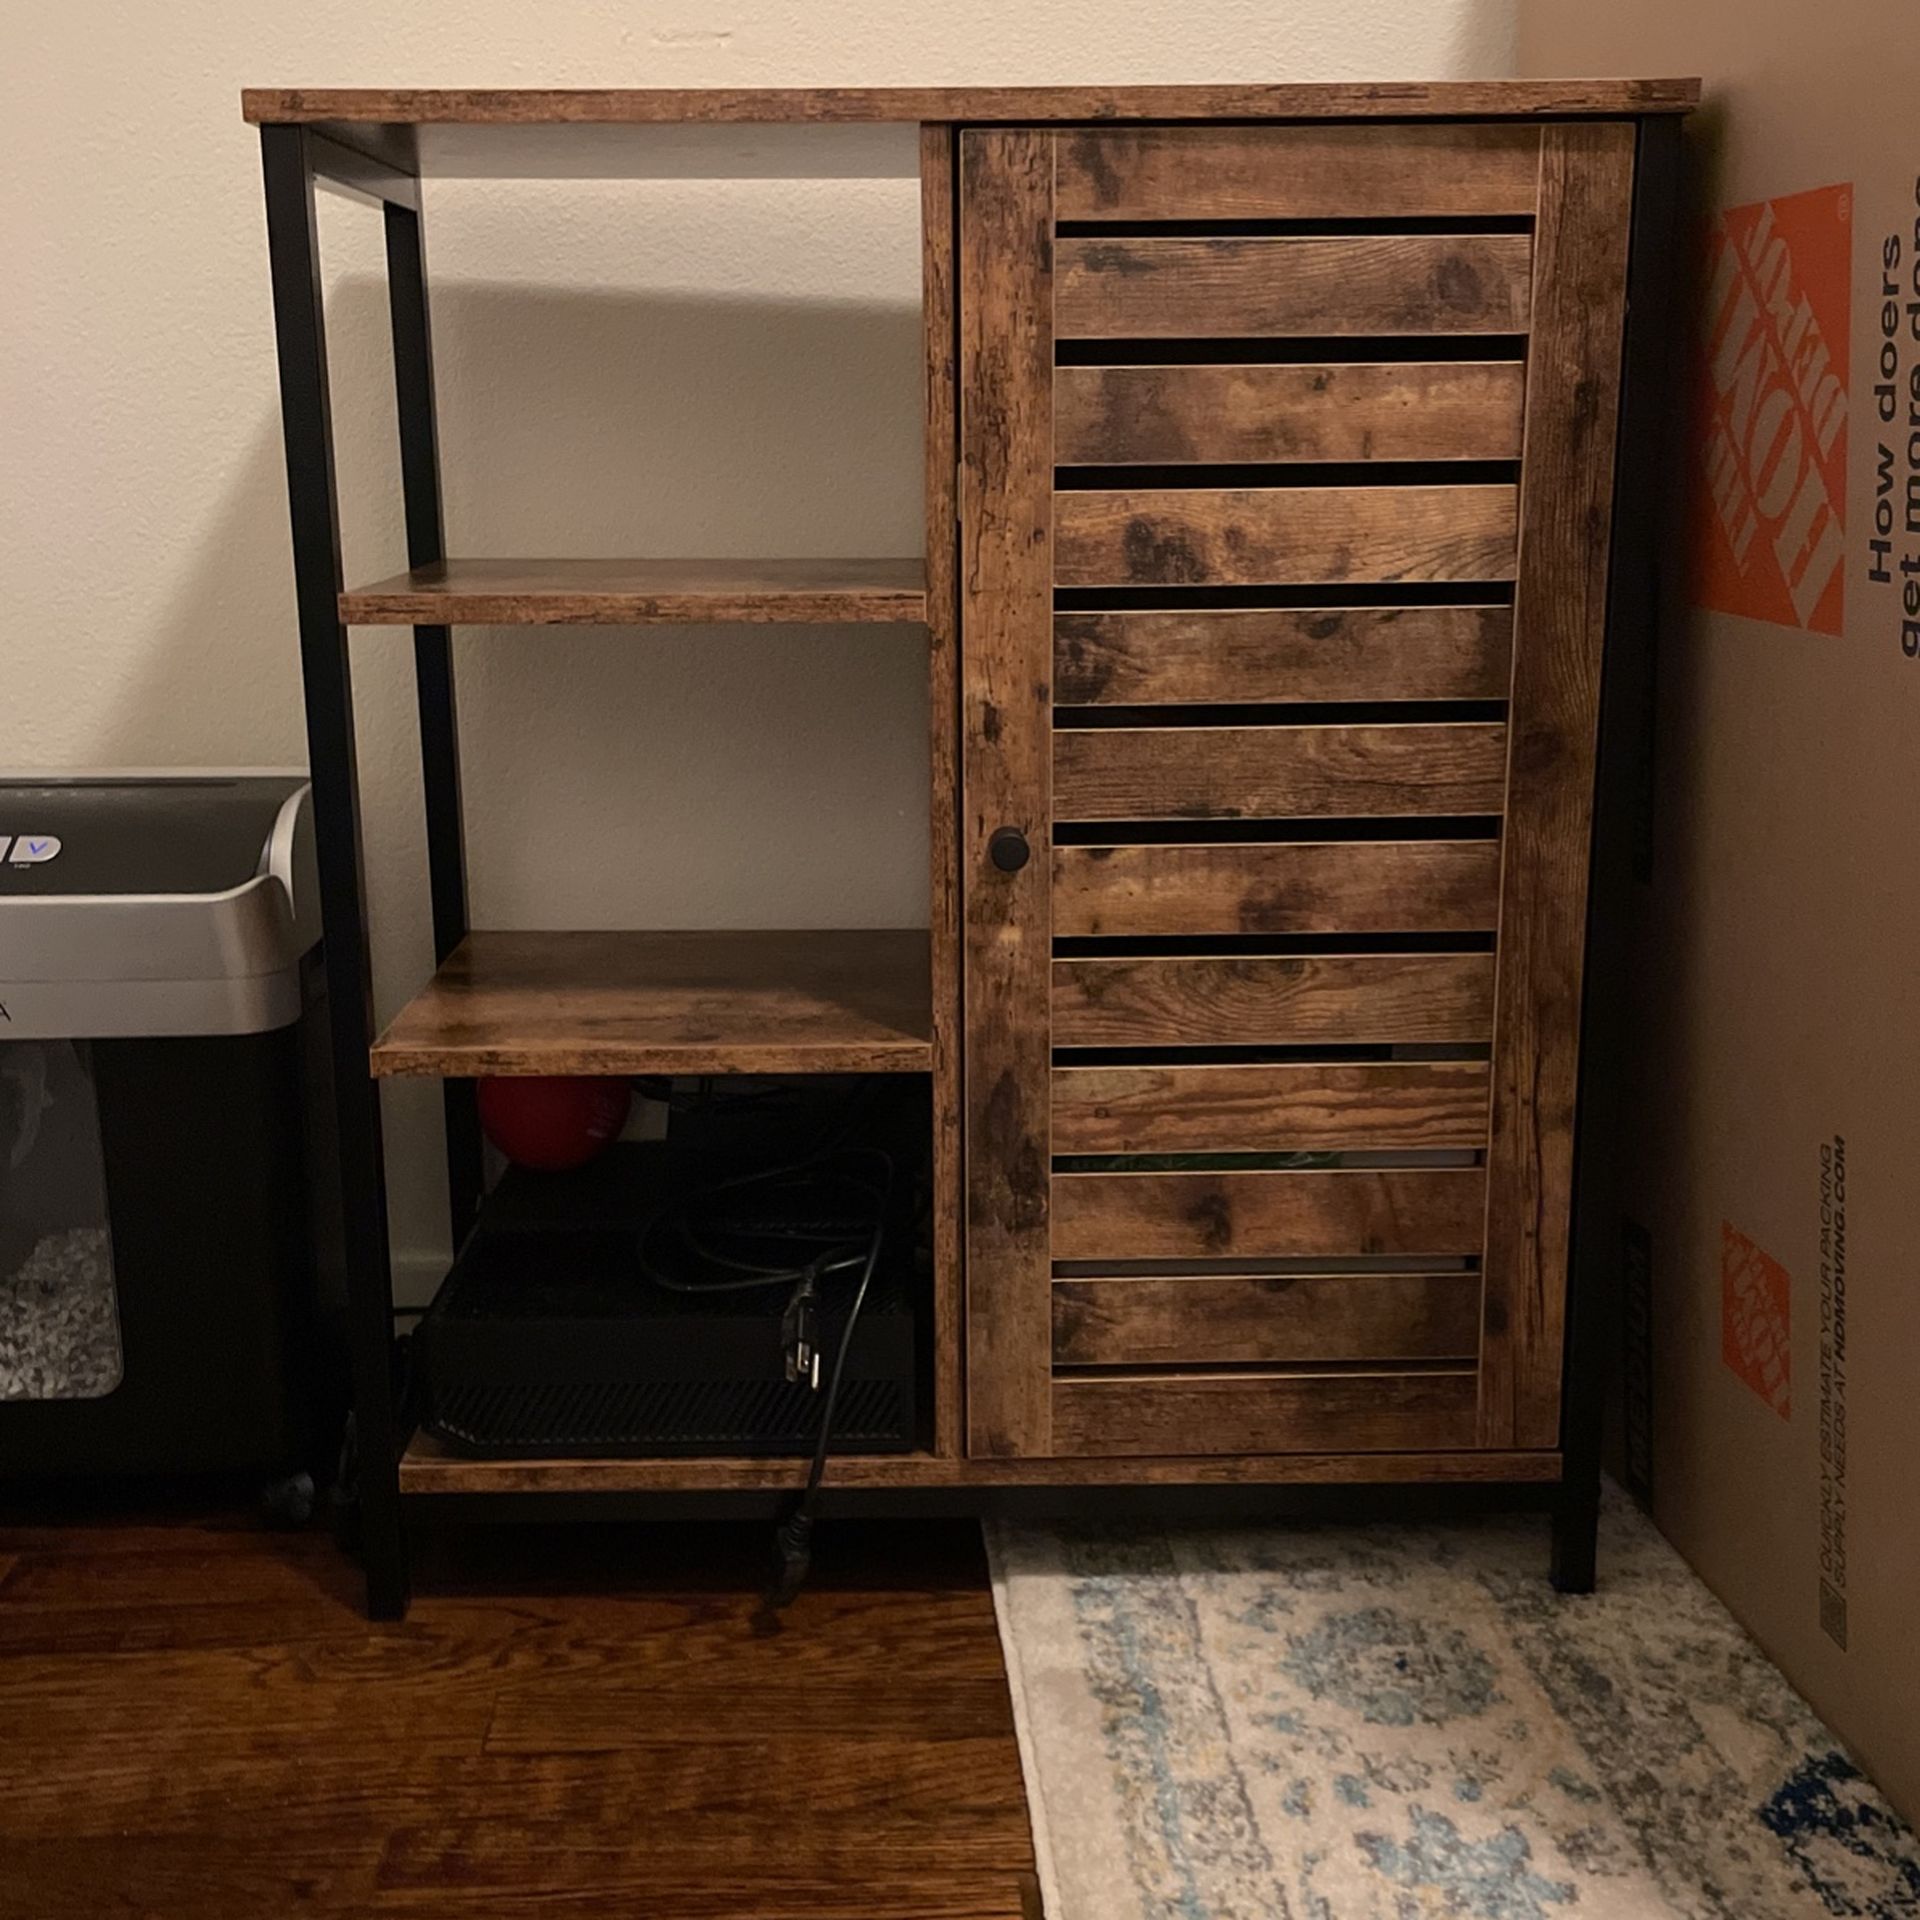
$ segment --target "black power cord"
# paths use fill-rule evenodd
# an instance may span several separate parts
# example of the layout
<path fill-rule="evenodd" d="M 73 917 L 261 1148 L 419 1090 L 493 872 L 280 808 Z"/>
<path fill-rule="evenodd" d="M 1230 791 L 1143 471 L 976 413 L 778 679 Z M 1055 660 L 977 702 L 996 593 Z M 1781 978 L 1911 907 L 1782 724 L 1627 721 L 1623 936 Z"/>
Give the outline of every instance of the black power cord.
<path fill-rule="evenodd" d="M 798 1160 L 729 1177 L 693 1190 L 655 1216 L 641 1232 L 638 1253 L 645 1277 L 665 1290 L 687 1294 L 789 1289 L 780 1329 L 787 1378 L 820 1390 L 823 1370 L 819 1342 L 822 1287 L 837 1276 L 856 1275 L 825 1387 L 815 1447 L 804 1488 L 776 1529 L 776 1569 L 769 1604 L 781 1608 L 795 1596 L 809 1571 L 815 1511 L 829 1453 L 833 1421 L 851 1345 L 883 1248 L 895 1170 L 890 1156 L 877 1148 L 829 1144 Z M 851 1112 L 834 1137 L 845 1138 Z"/>

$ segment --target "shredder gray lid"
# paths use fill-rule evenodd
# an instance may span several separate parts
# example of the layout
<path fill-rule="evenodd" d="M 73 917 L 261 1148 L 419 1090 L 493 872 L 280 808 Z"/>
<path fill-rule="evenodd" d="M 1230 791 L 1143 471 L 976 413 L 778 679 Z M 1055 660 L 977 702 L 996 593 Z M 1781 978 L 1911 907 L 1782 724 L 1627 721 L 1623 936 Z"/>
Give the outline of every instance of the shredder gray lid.
<path fill-rule="evenodd" d="M 10 1039 L 157 1037 L 262 1032 L 288 1024 L 301 1014 L 300 961 L 320 940 L 320 916 L 309 784 L 304 772 L 197 772 L 0 775 L 0 1045 Z"/>

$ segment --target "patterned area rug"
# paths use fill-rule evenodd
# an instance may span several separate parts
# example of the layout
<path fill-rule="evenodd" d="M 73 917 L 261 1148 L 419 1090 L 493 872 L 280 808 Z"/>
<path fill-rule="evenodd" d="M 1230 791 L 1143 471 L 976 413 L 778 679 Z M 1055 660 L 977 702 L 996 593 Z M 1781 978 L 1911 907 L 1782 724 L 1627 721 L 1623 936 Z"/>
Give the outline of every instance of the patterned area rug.
<path fill-rule="evenodd" d="M 1767 1920 L 1779 1915 L 1920 1916 L 1920 1846 L 1802 1701 L 1635 1508 L 1613 1493 L 1603 1514 L 1603 1589 L 1591 1598 L 1561 1599 L 1546 1584 L 1544 1522 L 1532 1517 L 1437 1525 L 1116 1531 L 990 1526 L 989 1546 L 1050 1920 Z"/>

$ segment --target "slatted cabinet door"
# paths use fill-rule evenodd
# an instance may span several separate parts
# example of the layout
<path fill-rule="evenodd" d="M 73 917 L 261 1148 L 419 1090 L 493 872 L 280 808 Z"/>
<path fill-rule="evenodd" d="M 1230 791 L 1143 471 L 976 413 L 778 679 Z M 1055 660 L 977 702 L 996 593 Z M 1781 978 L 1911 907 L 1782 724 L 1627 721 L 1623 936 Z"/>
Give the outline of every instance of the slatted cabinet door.
<path fill-rule="evenodd" d="M 969 1447 L 979 1457 L 1551 1448 L 1557 1444 L 1585 895 L 1633 147 L 1631 122 L 964 130 L 958 144 Z"/>

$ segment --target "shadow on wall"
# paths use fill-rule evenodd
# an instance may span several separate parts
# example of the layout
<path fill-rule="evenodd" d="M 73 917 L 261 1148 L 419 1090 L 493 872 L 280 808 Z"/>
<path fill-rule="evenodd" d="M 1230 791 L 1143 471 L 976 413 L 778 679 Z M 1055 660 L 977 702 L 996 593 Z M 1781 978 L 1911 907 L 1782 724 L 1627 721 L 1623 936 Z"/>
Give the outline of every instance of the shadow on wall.
<path fill-rule="evenodd" d="M 473 919 L 486 927 L 920 925 L 928 917 L 926 640 L 920 628 L 472 629 L 456 637 Z M 435 288 L 435 342 L 449 546 L 465 554 L 578 556 L 919 553 L 922 545 L 919 310 L 913 306 L 677 296 L 452 284 Z M 102 755 L 137 760 L 153 707 L 186 680 L 206 690 L 197 737 L 173 756 L 209 764 L 304 759 L 281 434 L 271 417 L 248 434 L 193 568 L 158 619 Z M 410 645 L 405 629 L 359 629 L 352 644 L 378 1018 L 387 1018 L 432 968 Z M 404 565 L 385 284 L 359 273 L 329 297 L 329 352 L 348 580 L 370 580 Z M 429 1086 L 387 1088 L 396 1246 L 432 1245 L 445 1231 L 437 1096 Z"/>
<path fill-rule="evenodd" d="M 919 628 L 755 628 L 503 632 L 469 637 L 460 649 L 477 912 L 504 925 L 553 919 L 576 925 L 912 925 L 926 921 L 926 652 Z M 918 308 L 836 303 L 563 294 L 462 286 L 441 305 L 443 450 L 452 536 L 470 552 L 596 555 L 917 554 L 923 549 Z"/>
<path fill-rule="evenodd" d="M 476 917 L 492 924 L 602 925 L 914 925 L 925 921 L 926 648 L 918 628 L 469 629 L 459 636 L 459 678 Z M 454 285 L 435 298 L 448 542 L 464 554 L 583 556 L 916 553 L 922 548 L 918 312 L 911 308 L 607 295 Z M 207 689 L 209 748 L 229 730 L 242 758 L 258 756 L 263 714 L 231 709 L 225 689 L 258 683 L 268 647 L 298 698 L 290 584 L 273 633 L 248 606 L 291 577 L 278 423 L 254 433 L 198 564 L 161 621 L 123 706 L 132 740 L 154 693 L 186 676 Z M 347 575 L 363 579 L 402 565 L 383 286 L 347 284 L 328 310 Z M 370 858 L 419 847 L 409 655 L 400 630 L 360 630 L 353 646 Z"/>

